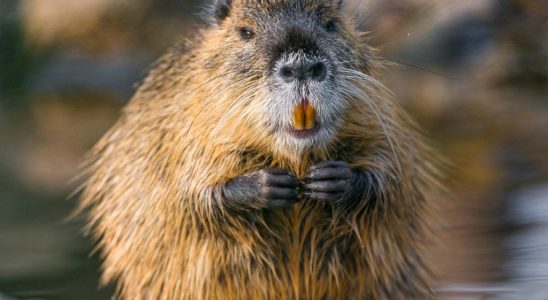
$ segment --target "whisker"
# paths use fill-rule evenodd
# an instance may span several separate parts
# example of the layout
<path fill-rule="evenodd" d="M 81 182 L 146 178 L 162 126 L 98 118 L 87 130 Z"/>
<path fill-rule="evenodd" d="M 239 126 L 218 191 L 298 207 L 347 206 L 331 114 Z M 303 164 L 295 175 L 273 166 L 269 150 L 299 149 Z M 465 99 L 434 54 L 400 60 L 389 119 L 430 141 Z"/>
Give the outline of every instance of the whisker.
<path fill-rule="evenodd" d="M 414 69 L 428 73 L 434 75 L 444 78 L 453 80 L 457 78 L 445 74 L 427 69 L 423 67 L 419 66 L 406 62 L 398 60 L 388 58 L 380 57 L 373 57 L 372 59 L 380 61 L 386 61 L 404 66 L 409 68 Z"/>
<path fill-rule="evenodd" d="M 389 130 L 385 122 L 383 117 L 381 116 L 381 112 L 375 101 L 373 101 L 371 96 L 366 94 L 365 92 L 355 86 L 351 86 L 348 92 L 352 95 L 360 99 L 363 99 L 365 103 L 369 106 L 372 111 L 380 124 L 386 139 L 390 147 L 392 154 L 399 172 L 400 176 L 404 174 L 396 151 L 396 144 L 392 138 Z M 392 93 L 381 83 L 369 76 L 358 71 L 346 69 L 343 69 L 342 72 L 345 76 L 348 81 L 353 79 L 358 80 L 357 84 L 363 88 L 367 90 L 374 95 L 369 87 L 363 85 L 360 81 L 360 79 L 373 85 L 379 88 L 383 91 L 388 92 L 392 95 Z"/>
<path fill-rule="evenodd" d="M 222 126 L 226 124 L 226 123 L 238 108 L 239 108 L 243 105 L 248 105 L 252 98 L 251 98 L 259 89 L 253 86 L 254 84 L 253 82 L 249 82 L 245 87 L 246 93 L 242 94 L 238 97 L 234 99 L 226 111 L 223 115 L 219 120 L 213 130 L 213 135 L 217 135 Z"/>
<path fill-rule="evenodd" d="M 190 132 L 193 126 L 195 121 L 204 111 L 210 104 L 213 104 L 212 101 L 208 101 L 203 104 L 202 104 L 198 112 L 194 117 L 190 123 L 186 133 L 187 134 Z M 217 91 L 214 94 L 210 95 L 209 99 L 213 99 L 227 90 L 231 88 L 233 88 L 233 86 L 228 85 Z M 214 82 L 214 80 L 221 78 L 228 75 L 224 73 L 217 76 L 201 85 L 200 86 L 200 87 L 204 87 L 205 85 L 209 83 Z M 197 87 L 191 94 L 190 92 L 191 95 L 199 89 Z"/>

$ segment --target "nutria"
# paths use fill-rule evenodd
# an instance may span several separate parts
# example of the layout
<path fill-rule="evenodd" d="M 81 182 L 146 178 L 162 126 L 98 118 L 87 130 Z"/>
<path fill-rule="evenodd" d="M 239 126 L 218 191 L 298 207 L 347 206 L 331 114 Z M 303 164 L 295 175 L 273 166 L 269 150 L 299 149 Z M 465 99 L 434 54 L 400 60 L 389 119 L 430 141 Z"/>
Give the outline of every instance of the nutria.
<path fill-rule="evenodd" d="M 431 295 L 420 251 L 436 183 L 430 150 L 414 125 L 393 100 L 392 94 L 375 78 L 378 61 L 364 34 L 358 30 L 341 0 L 218 0 L 211 6 L 207 25 L 200 28 L 194 38 L 174 47 L 157 62 L 141 85 L 118 121 L 93 149 L 81 208 L 90 210 L 90 226 L 104 255 L 102 282 L 117 281 L 117 295 L 123 299 L 394 299 L 425 298 Z"/>

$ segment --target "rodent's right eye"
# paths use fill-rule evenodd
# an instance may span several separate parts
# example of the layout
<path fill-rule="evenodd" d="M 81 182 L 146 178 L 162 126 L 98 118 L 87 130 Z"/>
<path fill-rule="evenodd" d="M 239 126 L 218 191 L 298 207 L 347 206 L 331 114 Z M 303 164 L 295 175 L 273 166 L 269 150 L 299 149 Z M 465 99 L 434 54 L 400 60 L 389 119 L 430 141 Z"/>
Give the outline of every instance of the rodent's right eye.
<path fill-rule="evenodd" d="M 241 38 L 245 40 L 249 40 L 255 37 L 255 33 L 250 29 L 246 27 L 243 27 L 239 29 L 240 34 Z"/>
<path fill-rule="evenodd" d="M 332 20 L 328 21 L 325 25 L 325 27 L 326 31 L 332 33 L 330 32 L 334 32 L 338 29 L 337 28 L 336 24 L 334 20 Z"/>

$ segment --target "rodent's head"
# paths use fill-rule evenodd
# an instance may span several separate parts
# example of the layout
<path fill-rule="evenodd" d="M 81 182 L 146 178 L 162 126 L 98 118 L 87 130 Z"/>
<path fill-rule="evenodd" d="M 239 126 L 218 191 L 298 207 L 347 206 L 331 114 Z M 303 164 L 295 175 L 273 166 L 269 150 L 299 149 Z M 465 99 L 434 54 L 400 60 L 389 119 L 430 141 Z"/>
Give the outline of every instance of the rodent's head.
<path fill-rule="evenodd" d="M 362 74 L 367 73 L 369 49 L 363 41 L 361 33 L 355 29 L 352 19 L 344 9 L 341 0 L 217 0 L 211 11 L 211 25 L 206 30 L 222 41 L 214 56 L 224 61 L 220 67 L 227 74 L 222 80 L 229 80 L 233 86 L 245 86 L 251 89 L 259 89 L 261 93 L 255 94 L 249 109 L 257 109 L 256 114 L 261 116 L 261 121 L 272 135 L 277 145 L 291 151 L 298 151 L 328 144 L 344 124 L 344 115 L 351 107 L 353 89 L 345 78 L 355 72 Z"/>

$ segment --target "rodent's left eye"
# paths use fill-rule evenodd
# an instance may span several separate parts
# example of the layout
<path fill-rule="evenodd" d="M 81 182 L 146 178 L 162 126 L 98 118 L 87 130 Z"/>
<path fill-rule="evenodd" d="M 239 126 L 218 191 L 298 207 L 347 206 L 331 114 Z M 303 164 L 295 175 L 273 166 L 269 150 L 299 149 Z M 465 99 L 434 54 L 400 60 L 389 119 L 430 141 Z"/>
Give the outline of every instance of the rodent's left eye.
<path fill-rule="evenodd" d="M 245 40 L 249 40 L 255 37 L 255 33 L 250 29 L 246 27 L 243 27 L 239 29 L 240 34 L 241 38 Z"/>
<path fill-rule="evenodd" d="M 325 28 L 327 32 L 335 32 L 337 29 L 336 22 L 333 20 L 328 21 L 325 25 Z"/>

